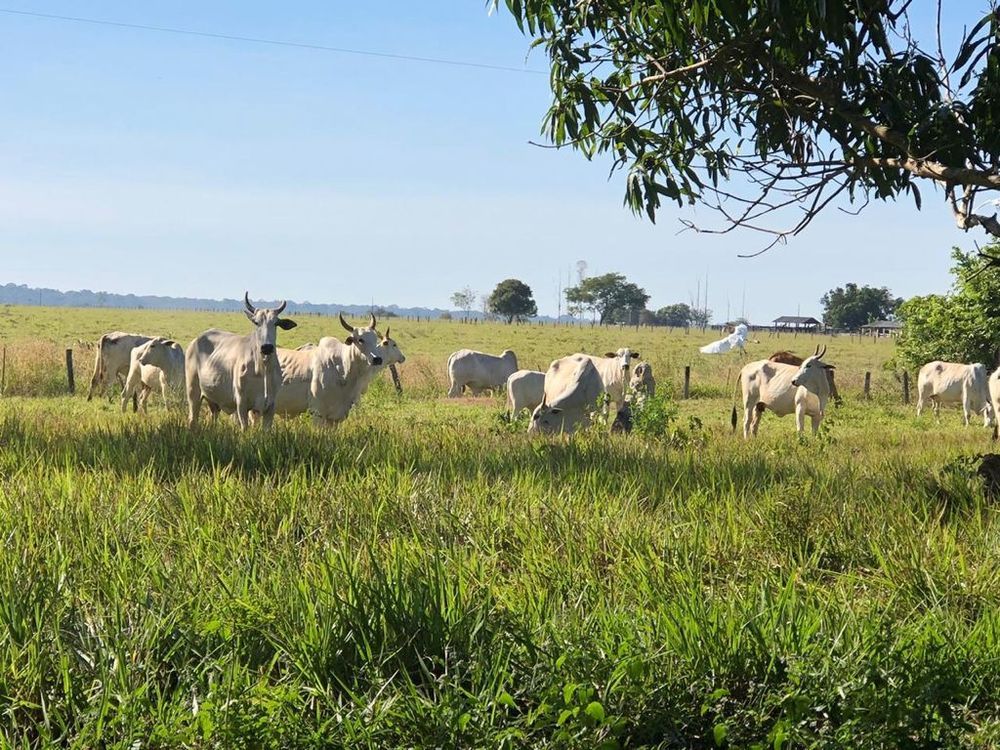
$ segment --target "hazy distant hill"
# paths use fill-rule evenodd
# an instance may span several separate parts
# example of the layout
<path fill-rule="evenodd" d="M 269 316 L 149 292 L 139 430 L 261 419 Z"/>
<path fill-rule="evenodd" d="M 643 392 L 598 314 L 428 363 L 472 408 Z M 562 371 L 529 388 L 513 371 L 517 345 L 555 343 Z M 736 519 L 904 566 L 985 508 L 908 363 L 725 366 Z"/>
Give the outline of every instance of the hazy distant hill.
<path fill-rule="evenodd" d="M 59 307 L 86 307 L 237 311 L 243 308 L 243 299 L 212 299 L 148 295 L 118 294 L 91 290 L 63 291 L 46 288 L 36 288 L 9 283 L 0 287 L 0 304 L 35 305 Z M 401 317 L 437 318 L 445 314 L 460 318 L 480 319 L 485 317 L 482 312 L 471 312 L 421 307 L 402 307 L 395 305 L 376 305 L 376 309 Z M 289 311 L 327 315 L 335 315 L 342 312 L 348 315 L 365 315 L 372 307 L 367 304 L 341 304 L 298 302 L 289 300 Z M 278 301 L 254 300 L 257 305 L 276 305 Z M 539 316 L 534 320 L 553 321 L 551 316 Z M 562 322 L 578 322 L 563 315 Z"/>
<path fill-rule="evenodd" d="M 243 308 L 243 301 L 239 299 L 211 299 L 146 295 L 122 294 L 85 290 L 63 292 L 55 289 L 29 287 L 25 285 L 6 284 L 0 287 L 0 304 L 88 307 L 237 311 Z M 300 312 L 333 315 L 343 312 L 351 316 L 369 313 L 370 305 L 352 304 L 324 304 L 289 301 L 289 310 Z M 419 307 L 405 308 L 394 305 L 376 306 L 401 317 L 425 317 L 436 318 L 449 311 L 443 309 Z M 271 302 L 255 300 L 255 304 L 277 304 L 277 300 Z M 469 317 L 482 317 L 482 313 L 472 313 Z"/>

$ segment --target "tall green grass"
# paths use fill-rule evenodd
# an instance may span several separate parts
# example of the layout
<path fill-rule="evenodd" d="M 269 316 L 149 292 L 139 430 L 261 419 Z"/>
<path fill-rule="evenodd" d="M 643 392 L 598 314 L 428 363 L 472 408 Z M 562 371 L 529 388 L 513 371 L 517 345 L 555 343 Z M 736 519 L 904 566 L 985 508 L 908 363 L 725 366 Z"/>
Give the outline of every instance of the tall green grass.
<path fill-rule="evenodd" d="M 831 410 L 818 438 L 797 439 L 791 420 L 765 416 L 760 439 L 747 444 L 729 431 L 735 359 L 694 360 L 682 333 L 639 331 L 641 348 L 676 395 L 684 361 L 696 362 L 702 388 L 691 401 L 660 402 L 639 435 L 616 436 L 597 428 L 571 439 L 533 439 L 504 421 L 502 399 L 442 399 L 443 353 L 458 342 L 499 351 L 504 336 L 517 335 L 532 362 L 630 333 L 439 324 L 398 325 L 410 385 L 402 399 L 379 381 L 341 429 L 322 432 L 303 420 L 277 420 L 273 433 L 241 432 L 225 420 L 188 433 L 181 412 L 122 415 L 116 402 L 38 393 L 0 399 L 0 747 L 175 747 L 744 747 L 995 747 L 1000 741 L 1000 524 L 973 471 L 975 454 L 991 450 L 987 430 L 962 427 L 957 414 L 917 419 L 892 390 L 865 404 L 850 372 L 882 363 L 891 351 L 883 342 L 832 340 L 847 403 Z M 78 312 L 51 317 L 61 325 L 131 327 Z M 202 326 L 202 318 L 177 316 L 171 336 Z"/>

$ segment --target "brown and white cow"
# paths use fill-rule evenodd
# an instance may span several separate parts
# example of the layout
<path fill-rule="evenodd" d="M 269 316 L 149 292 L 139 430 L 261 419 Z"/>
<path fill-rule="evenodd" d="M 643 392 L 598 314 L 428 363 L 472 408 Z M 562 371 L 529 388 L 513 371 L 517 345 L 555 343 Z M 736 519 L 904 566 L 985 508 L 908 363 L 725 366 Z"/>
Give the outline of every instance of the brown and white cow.
<path fill-rule="evenodd" d="M 803 358 L 787 350 L 783 350 L 774 353 L 768 357 L 769 361 L 799 366 L 804 362 Z M 842 400 L 836 387 L 834 370 L 830 368 L 827 372 L 830 394 L 836 406 L 842 405 Z"/>
<path fill-rule="evenodd" d="M 817 346 L 815 354 L 805 359 L 799 367 L 769 360 L 763 360 L 750 363 L 742 368 L 740 378 L 744 411 L 743 434 L 745 439 L 757 434 L 763 410 L 769 409 L 779 416 L 795 413 L 796 428 L 799 433 L 804 432 L 804 419 L 806 415 L 810 416 L 814 435 L 818 431 L 829 397 L 829 383 L 826 372 L 834 367 L 821 361 L 827 349 L 821 349 Z M 734 408 L 733 413 L 733 424 L 735 428 L 736 417 Z"/>

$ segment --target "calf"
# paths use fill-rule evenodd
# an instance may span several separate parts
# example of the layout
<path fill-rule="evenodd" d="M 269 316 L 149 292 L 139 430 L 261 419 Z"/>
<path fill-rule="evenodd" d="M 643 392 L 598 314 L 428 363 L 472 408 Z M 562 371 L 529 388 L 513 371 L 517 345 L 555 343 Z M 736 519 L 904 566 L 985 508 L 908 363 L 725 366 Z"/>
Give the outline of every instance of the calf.
<path fill-rule="evenodd" d="M 533 411 L 544 400 L 545 373 L 531 370 L 519 370 L 508 377 L 507 382 L 508 411 L 510 420 L 513 422 L 522 409 Z"/>
<path fill-rule="evenodd" d="M 92 399 L 94 393 L 106 388 L 115 379 L 123 383 L 130 366 L 130 355 L 134 348 L 148 341 L 153 337 L 144 335 L 115 331 L 101 336 L 96 345 L 95 365 L 87 397 L 88 402 Z"/>
<path fill-rule="evenodd" d="M 132 349 L 130 357 L 130 366 L 121 398 L 121 408 L 124 413 L 128 400 L 138 393 L 138 408 L 145 412 L 147 398 L 152 389 L 157 388 L 161 391 L 165 409 L 169 409 L 167 392 L 169 388 L 178 388 L 183 385 L 185 378 L 184 353 L 180 345 L 172 340 L 156 337 Z"/>

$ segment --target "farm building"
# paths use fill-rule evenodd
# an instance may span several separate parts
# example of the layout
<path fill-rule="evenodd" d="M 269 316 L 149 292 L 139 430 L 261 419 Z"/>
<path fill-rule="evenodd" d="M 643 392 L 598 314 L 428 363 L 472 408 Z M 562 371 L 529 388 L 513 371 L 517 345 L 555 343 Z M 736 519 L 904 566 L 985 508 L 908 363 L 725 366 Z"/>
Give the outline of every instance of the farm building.
<path fill-rule="evenodd" d="M 902 329 L 903 325 L 901 321 L 878 320 L 862 326 L 860 331 L 864 334 L 869 334 L 875 336 L 898 336 Z"/>
<path fill-rule="evenodd" d="M 781 316 L 773 320 L 773 327 L 776 332 L 784 331 L 803 332 L 814 332 L 818 331 L 822 322 L 812 317 L 792 316 Z"/>

